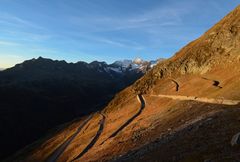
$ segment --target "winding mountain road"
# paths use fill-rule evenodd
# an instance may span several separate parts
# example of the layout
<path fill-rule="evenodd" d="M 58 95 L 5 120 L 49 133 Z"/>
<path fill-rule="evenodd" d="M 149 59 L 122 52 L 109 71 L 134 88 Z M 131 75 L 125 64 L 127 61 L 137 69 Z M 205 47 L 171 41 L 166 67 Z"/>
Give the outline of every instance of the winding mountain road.
<path fill-rule="evenodd" d="M 173 79 L 170 80 L 176 85 L 176 91 L 179 91 L 179 85 L 177 81 Z"/>
<path fill-rule="evenodd" d="M 101 143 L 101 145 L 103 144 L 109 139 L 114 137 L 121 131 L 131 123 L 134 119 L 140 115 L 145 107 L 145 100 L 142 95 L 138 95 L 137 98 L 140 103 L 141 103 L 141 106 L 138 112 L 128 120 L 120 127 L 105 140 Z"/>
<path fill-rule="evenodd" d="M 172 99 L 181 100 L 195 101 L 214 104 L 230 105 L 236 105 L 240 103 L 240 100 L 230 100 L 222 98 L 214 99 L 216 98 L 207 98 L 199 97 L 191 96 L 187 96 L 171 95 L 152 95 L 150 96 L 159 97 L 168 98 Z"/>
<path fill-rule="evenodd" d="M 62 144 L 46 159 L 46 162 L 56 162 L 59 157 L 66 149 L 73 140 L 79 133 L 82 129 L 88 122 L 89 121 L 90 121 L 93 116 L 94 115 L 90 115 L 80 126 L 77 131 Z"/>
<path fill-rule="evenodd" d="M 101 113 L 99 114 L 103 117 L 102 118 L 99 124 L 99 128 L 95 136 L 92 140 L 84 149 L 79 155 L 72 160 L 72 162 L 79 159 L 80 158 L 85 154 L 92 148 L 99 138 L 103 131 L 106 117 L 105 116 L 105 115 Z"/>

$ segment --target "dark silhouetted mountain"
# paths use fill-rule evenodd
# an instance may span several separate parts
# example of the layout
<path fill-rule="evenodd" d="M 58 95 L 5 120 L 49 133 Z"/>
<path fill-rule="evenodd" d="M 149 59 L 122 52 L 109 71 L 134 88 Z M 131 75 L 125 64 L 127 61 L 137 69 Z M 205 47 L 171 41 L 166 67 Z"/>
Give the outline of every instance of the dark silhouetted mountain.
<path fill-rule="evenodd" d="M 0 127 L 3 131 L 0 138 L 2 146 L 6 149 L 1 152 L 1 157 L 8 155 L 39 138 L 49 129 L 54 127 L 59 124 L 69 121 L 77 117 L 99 110 L 104 107 L 107 102 L 110 101 L 115 94 L 132 83 L 143 75 L 145 71 L 142 66 L 131 68 L 132 60 L 128 66 L 124 64 L 113 64 L 109 65 L 104 62 L 95 61 L 89 64 L 84 62 L 70 63 L 63 61 L 55 61 L 40 57 L 39 58 L 26 61 L 13 67 L 0 72 Z"/>

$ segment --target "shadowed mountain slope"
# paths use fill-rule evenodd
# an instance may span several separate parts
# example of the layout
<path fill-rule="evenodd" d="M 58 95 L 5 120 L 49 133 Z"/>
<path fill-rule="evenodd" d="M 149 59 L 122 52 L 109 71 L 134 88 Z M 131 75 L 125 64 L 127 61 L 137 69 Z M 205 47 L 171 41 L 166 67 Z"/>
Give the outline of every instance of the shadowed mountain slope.
<path fill-rule="evenodd" d="M 49 129 L 61 124 L 90 113 L 102 109 L 112 99 L 115 94 L 135 81 L 139 78 L 150 68 L 151 64 L 143 61 L 137 64 L 130 60 L 124 64 L 124 61 L 119 61 L 109 65 L 104 62 L 95 61 L 89 64 L 84 62 L 70 63 L 63 61 L 55 61 L 41 57 L 26 61 L 13 67 L 0 72 L 0 127 L 2 131 L 0 141 L 5 149 L 0 153 L 0 157 L 8 155 L 39 138 Z"/>

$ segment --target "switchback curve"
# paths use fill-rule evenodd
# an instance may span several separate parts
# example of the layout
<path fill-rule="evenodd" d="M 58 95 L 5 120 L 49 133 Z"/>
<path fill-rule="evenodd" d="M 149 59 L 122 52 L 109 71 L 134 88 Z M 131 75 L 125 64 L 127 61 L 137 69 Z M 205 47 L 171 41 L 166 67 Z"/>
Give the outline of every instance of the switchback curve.
<path fill-rule="evenodd" d="M 46 159 L 46 162 L 53 162 L 57 161 L 57 160 L 59 157 L 66 149 L 73 140 L 79 133 L 82 129 L 88 122 L 93 116 L 94 115 L 90 115 L 80 126 L 77 131 L 62 144 Z"/>
<path fill-rule="evenodd" d="M 179 91 L 179 85 L 177 81 L 173 79 L 170 80 L 176 85 L 176 91 Z"/>
<path fill-rule="evenodd" d="M 142 95 L 139 95 L 137 96 L 139 101 L 141 104 L 141 106 L 138 112 L 128 120 L 120 127 L 105 140 L 101 143 L 101 145 L 103 144 L 109 139 L 114 137 L 121 131 L 131 123 L 134 119 L 140 115 L 145 107 L 145 100 Z"/>
<path fill-rule="evenodd" d="M 90 150 L 94 145 L 97 141 L 101 134 L 104 128 L 105 120 L 106 118 L 104 114 L 100 113 L 100 114 L 102 117 L 102 118 L 99 124 L 99 128 L 95 136 L 92 140 L 84 149 L 79 155 L 72 160 L 72 162 L 79 159 L 80 158 Z"/>
<path fill-rule="evenodd" d="M 202 77 L 202 79 L 212 81 L 213 82 L 212 85 L 219 88 L 223 88 L 220 86 L 218 85 L 220 85 L 220 81 L 216 80 L 212 80 L 205 77 Z"/>

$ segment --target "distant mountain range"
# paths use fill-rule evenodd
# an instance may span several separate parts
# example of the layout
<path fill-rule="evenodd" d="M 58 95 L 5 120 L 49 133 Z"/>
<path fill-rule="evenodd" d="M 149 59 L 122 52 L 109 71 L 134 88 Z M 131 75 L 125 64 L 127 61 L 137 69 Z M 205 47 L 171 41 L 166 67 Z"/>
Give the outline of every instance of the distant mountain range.
<path fill-rule="evenodd" d="M 94 69 L 92 68 L 96 68 L 99 72 L 112 72 L 123 73 L 127 71 L 132 71 L 136 70 L 139 71 L 143 71 L 143 72 L 151 68 L 157 64 L 159 62 L 165 60 L 162 58 L 155 60 L 149 61 L 145 61 L 140 58 L 137 58 L 133 60 L 126 60 L 128 59 L 116 61 L 114 63 L 110 64 L 108 64 L 105 62 L 94 61 L 90 63 L 85 63 L 87 62 L 80 61 L 76 63 L 67 63 L 67 62 L 63 60 L 61 61 L 55 60 L 55 61 L 50 59 L 44 58 L 40 56 L 40 57 L 36 59 L 34 58 L 30 60 L 28 60 L 22 63 L 15 65 L 13 68 L 19 67 L 23 66 L 32 62 L 37 61 L 35 62 L 42 61 L 47 61 L 59 62 L 72 65 L 82 64 L 86 65 L 86 67 Z M 0 71 L 6 70 L 6 68 L 0 68 Z M 8 68 L 8 69 L 12 69 L 12 68 Z"/>
<path fill-rule="evenodd" d="M 0 72 L 0 128 L 4 130 L 3 136 L 0 140 L 5 150 L 1 152 L 1 157 L 5 156 L 30 143 L 43 135 L 48 130 L 60 124 L 84 115 L 101 109 L 113 98 L 116 93 L 130 85 L 142 76 L 149 69 L 155 65 L 158 61 L 153 61 L 149 62 L 138 59 L 132 61 L 130 60 L 117 61 L 111 64 L 96 61 L 89 63 L 84 62 L 70 63 L 63 61 L 56 61 L 40 57 L 38 58 L 25 61 L 10 68 Z M 17 127 L 20 123 L 23 127 Z"/>

